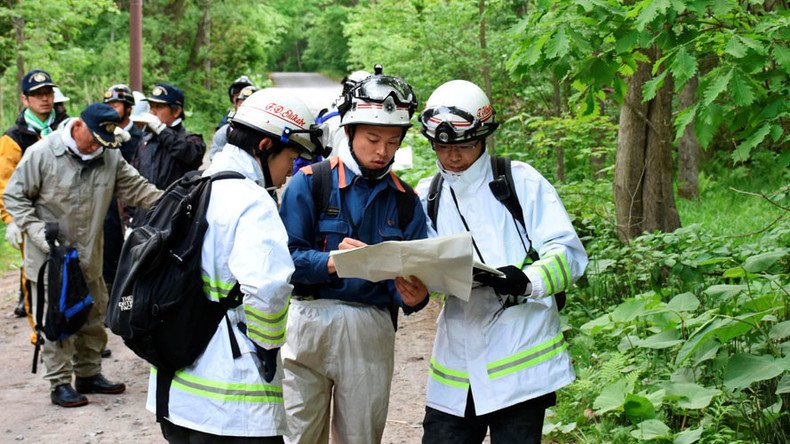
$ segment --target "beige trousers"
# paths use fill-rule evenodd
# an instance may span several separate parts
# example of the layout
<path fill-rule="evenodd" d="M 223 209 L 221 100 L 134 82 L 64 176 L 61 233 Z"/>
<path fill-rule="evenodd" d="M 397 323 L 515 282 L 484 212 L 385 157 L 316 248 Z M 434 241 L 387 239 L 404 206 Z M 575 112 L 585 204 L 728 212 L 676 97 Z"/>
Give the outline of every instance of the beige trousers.
<path fill-rule="evenodd" d="M 77 333 L 65 339 L 54 341 L 45 340 L 41 354 L 46 371 L 44 378 L 50 382 L 52 388 L 58 385 L 72 382 L 72 373 L 78 377 L 88 377 L 101 373 L 101 353 L 107 342 L 107 336 L 104 325 L 105 316 L 108 300 L 107 288 L 102 278 L 97 281 L 87 282 L 90 293 L 94 301 L 88 320 Z M 32 300 L 35 306 L 37 295 L 37 282 L 31 281 Z"/>
<path fill-rule="evenodd" d="M 393 371 L 395 334 L 388 311 L 367 305 L 329 300 L 297 301 L 292 298 L 286 328 L 286 342 L 281 351 L 284 368 L 283 393 L 289 432 L 285 439 L 286 443 L 316 444 L 327 443 L 329 439 L 330 409 L 332 413 L 331 424 L 333 442 L 340 444 L 367 444 L 380 442 L 386 422 L 390 388 Z"/>

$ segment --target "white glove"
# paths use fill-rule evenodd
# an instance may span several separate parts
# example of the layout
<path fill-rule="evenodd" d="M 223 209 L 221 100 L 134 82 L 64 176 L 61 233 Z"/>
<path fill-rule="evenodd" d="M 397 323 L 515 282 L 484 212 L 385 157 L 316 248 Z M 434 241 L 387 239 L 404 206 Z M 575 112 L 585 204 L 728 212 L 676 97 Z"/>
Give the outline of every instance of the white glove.
<path fill-rule="evenodd" d="M 158 135 L 166 126 L 158 117 L 151 113 L 143 113 L 131 119 L 136 122 L 142 122 L 146 124 L 154 133 Z"/>
<path fill-rule="evenodd" d="M 18 226 L 12 222 L 6 225 L 5 239 L 15 249 L 19 250 L 22 242 L 22 233 Z"/>
<path fill-rule="evenodd" d="M 129 132 L 120 127 L 116 127 L 114 131 L 114 136 L 115 134 L 117 141 L 118 139 L 121 143 L 128 142 L 131 138 L 131 136 Z"/>

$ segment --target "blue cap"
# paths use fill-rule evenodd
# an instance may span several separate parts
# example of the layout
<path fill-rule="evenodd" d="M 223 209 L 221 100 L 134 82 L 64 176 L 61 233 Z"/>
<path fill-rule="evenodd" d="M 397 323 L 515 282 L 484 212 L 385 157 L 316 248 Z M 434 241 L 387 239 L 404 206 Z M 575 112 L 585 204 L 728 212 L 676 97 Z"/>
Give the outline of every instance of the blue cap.
<path fill-rule="evenodd" d="M 102 147 L 117 147 L 119 144 L 114 133 L 115 129 L 121 122 L 121 117 L 111 105 L 95 102 L 83 110 L 80 116 L 90 130 L 93 137 Z"/>
<path fill-rule="evenodd" d="M 31 92 L 46 86 L 54 87 L 57 85 L 52 82 L 51 76 L 46 71 L 40 70 L 32 70 L 23 77 L 21 85 L 22 93 L 27 95 Z"/>
<path fill-rule="evenodd" d="M 184 99 L 184 94 L 180 89 L 172 85 L 164 83 L 157 83 L 154 87 L 150 96 L 147 97 L 147 101 L 150 102 L 164 103 L 170 105 L 175 105 L 183 107 Z"/>

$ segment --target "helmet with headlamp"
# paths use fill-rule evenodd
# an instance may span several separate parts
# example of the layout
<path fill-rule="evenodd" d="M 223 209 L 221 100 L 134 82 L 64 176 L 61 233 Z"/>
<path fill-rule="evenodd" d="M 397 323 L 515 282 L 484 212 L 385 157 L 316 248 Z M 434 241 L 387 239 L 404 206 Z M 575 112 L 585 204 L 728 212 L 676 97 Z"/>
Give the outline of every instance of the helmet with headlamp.
<path fill-rule="evenodd" d="M 443 84 L 434 91 L 426 103 L 426 108 L 420 116 L 421 132 L 431 143 L 448 144 L 457 144 L 484 139 L 495 131 L 499 125 L 495 118 L 495 112 L 488 98 L 481 88 L 473 83 L 463 80 L 453 80 Z"/>

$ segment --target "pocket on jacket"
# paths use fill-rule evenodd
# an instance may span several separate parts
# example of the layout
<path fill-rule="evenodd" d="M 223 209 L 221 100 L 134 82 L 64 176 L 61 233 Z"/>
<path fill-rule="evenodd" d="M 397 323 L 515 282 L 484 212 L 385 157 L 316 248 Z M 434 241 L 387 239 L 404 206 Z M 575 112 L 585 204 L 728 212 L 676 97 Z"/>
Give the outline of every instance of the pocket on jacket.
<path fill-rule="evenodd" d="M 335 250 L 342 240 L 350 235 L 350 224 L 344 220 L 340 219 L 323 219 L 318 221 L 318 229 L 320 236 L 318 240 L 319 244 L 319 248 L 323 251 Z"/>
<path fill-rule="evenodd" d="M 379 234 L 383 241 L 391 241 L 404 240 L 405 237 L 402 231 L 398 227 L 392 226 L 387 225 L 379 229 Z"/>

